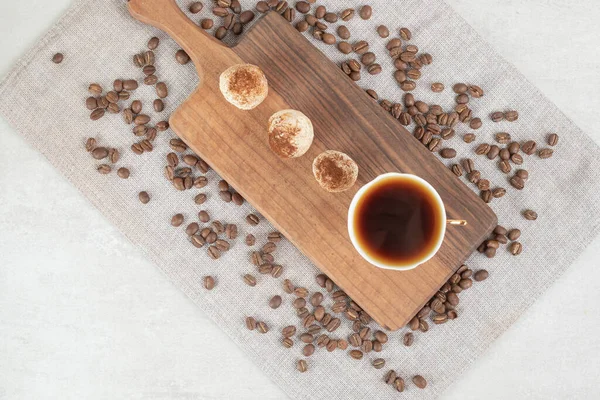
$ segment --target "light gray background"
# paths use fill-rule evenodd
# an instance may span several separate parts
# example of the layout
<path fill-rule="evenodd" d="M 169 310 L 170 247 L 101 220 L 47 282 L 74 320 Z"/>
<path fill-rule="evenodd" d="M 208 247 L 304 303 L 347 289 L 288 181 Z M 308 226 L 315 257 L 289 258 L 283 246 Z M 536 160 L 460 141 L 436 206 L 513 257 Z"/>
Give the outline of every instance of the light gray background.
<path fill-rule="evenodd" d="M 280 399 L 284 394 L 246 358 L 242 351 L 180 293 L 35 151 L 30 148 L 2 122 L 0 124 L 0 399 L 69 398 L 105 399 L 126 398 L 161 399 L 251 398 Z M 595 304 L 600 285 L 600 240 L 596 239 L 580 260 L 444 395 L 446 399 L 503 399 L 510 398 L 563 399 L 577 392 L 577 398 L 596 398 L 600 363 L 600 320 Z M 600 135 L 595 124 L 600 103 L 600 55 L 596 47 L 600 36 L 600 11 L 593 0 L 530 1 L 469 0 L 448 0 L 501 54 L 532 81 L 587 133 L 600 143 Z M 0 15 L 4 16 L 0 34 L 0 75 L 4 74 L 70 4 L 69 0 L 0 1 Z"/>

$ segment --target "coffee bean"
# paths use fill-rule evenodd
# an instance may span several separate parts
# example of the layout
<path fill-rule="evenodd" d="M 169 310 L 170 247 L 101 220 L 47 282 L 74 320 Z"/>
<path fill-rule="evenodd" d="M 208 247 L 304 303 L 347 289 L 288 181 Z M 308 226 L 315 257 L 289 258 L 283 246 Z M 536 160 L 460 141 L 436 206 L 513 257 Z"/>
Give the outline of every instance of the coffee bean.
<path fill-rule="evenodd" d="M 214 25 L 214 23 L 212 19 L 210 18 L 205 18 L 201 20 L 200 24 L 201 28 L 206 30 L 211 29 Z"/>
<path fill-rule="evenodd" d="M 90 117 L 91 120 L 95 121 L 101 118 L 105 115 L 105 110 L 101 108 L 97 108 L 91 112 Z"/>
<path fill-rule="evenodd" d="M 483 89 L 480 87 L 476 85 L 471 85 L 468 87 L 468 91 L 472 98 L 478 98 L 483 97 L 484 93 Z"/>
<path fill-rule="evenodd" d="M 194 14 L 199 13 L 203 8 L 203 3 L 199 1 L 197 1 L 192 3 L 191 3 L 189 7 L 189 11 Z"/>
<path fill-rule="evenodd" d="M 364 20 L 368 20 L 371 18 L 372 14 L 372 7 L 368 5 L 365 5 L 361 7 L 359 11 L 359 16 Z"/>
<path fill-rule="evenodd" d="M 350 31 L 349 30 L 346 26 L 342 25 L 340 25 L 337 29 L 338 36 L 342 39 L 347 40 L 351 37 Z M 350 52 L 346 53 L 347 54 Z"/>
<path fill-rule="evenodd" d="M 324 16 L 324 20 L 327 22 L 332 23 L 334 23 L 338 21 L 338 17 L 336 13 L 331 12 L 327 12 Z"/>
<path fill-rule="evenodd" d="M 269 301 L 269 307 L 273 309 L 277 309 L 281 304 L 282 300 L 281 296 L 277 295 L 274 295 Z M 295 328 L 294 329 L 295 331 Z"/>
<path fill-rule="evenodd" d="M 181 49 L 176 52 L 175 57 L 176 61 L 180 64 L 184 65 L 188 63 L 190 61 L 190 57 L 189 56 L 184 50 Z"/>
<path fill-rule="evenodd" d="M 513 241 L 518 240 L 521 235 L 521 231 L 518 229 L 513 229 L 507 233 L 509 234 L 507 235 L 510 240 Z"/>
<path fill-rule="evenodd" d="M 472 133 L 468 133 L 463 136 L 463 141 L 466 143 L 471 143 L 476 139 L 476 135 Z"/>
<path fill-rule="evenodd" d="M 482 122 L 480 118 L 474 118 L 470 121 L 469 125 L 471 129 L 475 129 L 476 130 L 482 127 Z"/>
<path fill-rule="evenodd" d="M 411 332 L 407 332 L 403 337 L 403 344 L 408 347 L 412 345 L 414 341 L 414 334 Z"/>
<path fill-rule="evenodd" d="M 199 230 L 199 226 L 197 223 L 193 222 L 188 225 L 186 229 L 186 234 L 189 236 L 195 235 Z"/>
<path fill-rule="evenodd" d="M 221 253 L 217 247 L 213 245 L 208 248 L 208 252 L 209 256 L 213 259 L 217 259 L 220 258 L 221 254 Z M 214 232 L 209 235 L 209 238 L 214 234 Z M 207 238 L 207 243 L 209 243 L 209 241 Z"/>
<path fill-rule="evenodd" d="M 367 41 L 361 40 L 362 41 L 355 42 L 352 47 L 354 52 L 356 52 L 358 54 L 362 54 L 366 53 L 369 49 L 369 45 Z"/>
<path fill-rule="evenodd" d="M 486 155 L 487 155 L 488 159 L 493 160 L 498 156 L 500 152 L 500 148 L 496 145 L 491 145 Z"/>
<path fill-rule="evenodd" d="M 509 246 L 509 250 L 512 255 L 520 255 L 522 252 L 522 244 L 519 242 L 515 241 Z"/>
<path fill-rule="evenodd" d="M 494 188 L 492 191 L 492 196 L 495 198 L 499 198 L 503 197 L 506 193 L 506 189 L 505 189 L 501 187 L 497 187 L 499 188 Z"/>
<path fill-rule="evenodd" d="M 483 144 L 478 145 L 476 149 L 475 148 L 475 153 L 478 155 L 486 155 L 490 150 L 490 145 L 486 143 L 481 143 Z"/>
<path fill-rule="evenodd" d="M 411 40 L 412 36 L 412 35 L 411 31 L 407 28 L 404 27 L 399 30 L 399 34 L 402 39 L 406 41 Z"/>
<path fill-rule="evenodd" d="M 517 176 L 524 180 L 524 181 L 528 179 L 529 175 L 528 171 L 521 169 L 520 169 L 516 171 L 516 176 Z"/>
<path fill-rule="evenodd" d="M 298 360 L 296 365 L 296 369 L 300 372 L 303 373 L 307 371 L 308 370 L 308 366 L 305 360 Z"/>
<path fill-rule="evenodd" d="M 256 327 L 259 332 L 263 334 L 267 333 L 269 330 L 269 329 L 266 323 L 262 321 L 258 322 L 257 321 Z"/>
<path fill-rule="evenodd" d="M 180 227 L 184 220 L 184 218 L 182 214 L 177 214 L 173 216 L 171 220 L 171 225 L 175 227 Z"/>
<path fill-rule="evenodd" d="M 553 150 L 548 148 L 543 149 L 539 150 L 538 155 L 541 159 L 546 159 L 552 157 L 553 153 Z"/>
<path fill-rule="evenodd" d="M 523 157 L 519 154 L 513 154 L 510 158 L 513 163 L 517 165 L 519 165 L 523 164 Z"/>
<path fill-rule="evenodd" d="M 351 346 L 356 347 L 357 347 L 361 346 L 362 342 L 362 339 L 358 333 L 353 333 L 353 334 L 349 336 L 348 340 Z"/>
<path fill-rule="evenodd" d="M 245 321 L 247 329 L 253 331 L 251 330 L 255 330 L 257 326 L 257 324 L 256 320 L 252 317 L 246 317 Z"/>
<path fill-rule="evenodd" d="M 89 85 L 88 90 L 91 94 L 99 96 L 100 95 L 103 93 L 103 89 L 102 88 L 99 84 L 95 83 L 93 83 Z"/>
<path fill-rule="evenodd" d="M 490 181 L 486 179 L 480 179 L 477 183 L 478 188 L 483 191 L 488 191 L 490 187 Z"/>
<path fill-rule="evenodd" d="M 481 174 L 478 170 L 474 170 L 467 175 L 467 179 L 472 183 L 476 183 L 475 184 L 480 180 Z"/>
<path fill-rule="evenodd" d="M 453 164 L 451 168 L 452 172 L 457 176 L 460 177 L 463 175 L 463 171 L 461 166 L 458 164 Z"/>
<path fill-rule="evenodd" d="M 468 87 L 466 84 L 462 83 L 458 83 L 453 86 L 453 91 L 458 94 L 462 94 L 467 92 L 468 91 Z"/>
<path fill-rule="evenodd" d="M 133 80 L 129 79 L 131 80 L 124 80 L 123 83 L 123 88 L 126 90 L 130 91 L 135 90 L 138 88 L 138 84 L 136 80 Z"/>
<path fill-rule="evenodd" d="M 533 221 L 538 219 L 538 215 L 535 211 L 531 210 L 528 209 L 523 212 L 523 217 L 524 215 L 525 219 Z"/>
<path fill-rule="evenodd" d="M 268 11 L 269 11 L 270 7 L 266 1 L 259 1 L 258 3 L 257 1 L 256 8 L 258 12 L 264 13 Z"/>
<path fill-rule="evenodd" d="M 214 289 L 215 285 L 215 279 L 211 276 L 205 276 L 203 280 L 205 289 L 210 290 Z"/>
<path fill-rule="evenodd" d="M 144 125 L 151 121 L 149 116 L 144 114 L 140 114 L 134 118 L 134 124 L 139 125 Z"/>
<path fill-rule="evenodd" d="M 91 152 L 92 157 L 97 160 L 99 160 L 103 159 L 107 157 L 109 153 L 108 149 L 104 147 L 95 147 Z"/>
<path fill-rule="evenodd" d="M 535 141 L 529 140 L 530 141 L 526 141 L 521 147 L 521 149 L 525 154 L 529 155 L 533 155 L 531 154 L 535 153 L 537 146 Z"/>
<path fill-rule="evenodd" d="M 145 191 L 141 191 L 138 196 L 140 201 L 142 204 L 146 204 L 150 201 L 150 197 L 148 193 Z"/>
<path fill-rule="evenodd" d="M 336 40 L 334 35 L 329 33 L 326 33 L 326 32 L 322 34 L 322 41 L 327 44 L 331 45 L 336 43 Z"/>
<path fill-rule="evenodd" d="M 504 112 L 504 119 L 505 119 L 510 122 L 512 122 L 516 121 L 519 117 L 519 115 L 517 111 L 506 111 L 508 112 Z"/>
<path fill-rule="evenodd" d="M 206 243 L 205 239 L 201 236 L 199 235 L 195 235 L 190 237 L 191 242 L 196 248 L 200 248 L 204 246 Z"/>
<path fill-rule="evenodd" d="M 168 90 L 167 85 L 163 82 L 158 82 L 156 85 L 156 92 L 159 98 L 166 98 L 168 95 Z"/>
<path fill-rule="evenodd" d="M 407 77 L 405 72 L 401 70 L 397 70 L 394 74 L 394 77 L 397 82 L 401 84 L 407 80 Z"/>
<path fill-rule="evenodd" d="M 293 341 L 291 338 L 286 337 L 282 339 L 282 343 L 284 347 L 289 348 L 293 347 L 294 342 Z"/>
<path fill-rule="evenodd" d="M 372 361 L 372 366 L 377 369 L 382 369 L 385 365 L 385 360 L 381 358 L 378 358 Z"/>
<path fill-rule="evenodd" d="M 404 91 L 411 91 L 416 89 L 416 84 L 414 81 L 410 81 L 408 80 L 404 82 L 403 82 L 400 84 L 400 88 Z"/>
<path fill-rule="evenodd" d="M 559 136 L 555 133 L 551 133 L 553 134 L 548 135 L 547 140 L 548 145 L 552 146 L 556 146 L 557 145 L 559 140 Z"/>
<path fill-rule="evenodd" d="M 475 171 L 473 159 L 467 158 L 462 161 L 464 169 L 467 174 L 469 174 L 474 171 Z M 479 178 L 480 177 L 477 177 L 477 181 Z"/>
<path fill-rule="evenodd" d="M 305 21 L 307 20 L 301 20 L 303 21 L 299 21 L 296 25 L 296 29 L 300 32 L 305 32 L 308 30 L 309 26 L 308 22 Z"/>
<path fill-rule="evenodd" d="M 302 13 L 305 14 L 309 12 L 311 8 L 311 4 L 309 2 L 303 1 L 298 1 L 295 6 L 297 11 Z"/>
<path fill-rule="evenodd" d="M 352 46 L 347 42 L 343 41 L 338 43 L 338 50 L 344 54 L 348 54 L 352 52 Z"/>
<path fill-rule="evenodd" d="M 499 122 L 503 120 L 504 118 L 504 113 L 502 112 L 495 112 L 491 114 L 490 117 L 493 122 Z"/>
<path fill-rule="evenodd" d="M 511 142 L 508 147 L 507 147 L 510 154 L 517 154 L 520 150 L 520 144 L 516 142 Z"/>
<path fill-rule="evenodd" d="M 388 38 L 390 33 L 388 28 L 384 25 L 380 25 L 377 27 L 377 31 L 378 35 L 382 38 Z"/>
<path fill-rule="evenodd" d="M 509 160 L 501 160 L 498 165 L 500 170 L 504 173 L 508 173 L 513 169 L 508 161 Z"/>
<path fill-rule="evenodd" d="M 501 144 L 508 144 L 511 140 L 511 135 L 508 133 L 504 132 L 500 132 L 495 135 L 495 137 L 496 141 Z"/>
<path fill-rule="evenodd" d="M 55 53 L 52 58 L 52 62 L 56 64 L 60 64 L 63 60 L 64 59 L 64 55 L 61 53 Z"/>
<path fill-rule="evenodd" d="M 508 232 L 508 230 L 504 227 L 500 225 L 497 225 L 493 231 L 493 233 L 501 235 L 506 235 Z"/>
<path fill-rule="evenodd" d="M 128 179 L 130 175 L 130 171 L 126 168 L 122 167 L 117 170 L 117 174 L 120 178 L 124 179 Z"/>
<path fill-rule="evenodd" d="M 250 10 L 246 10 L 240 14 L 239 19 L 240 23 L 245 25 L 246 24 L 252 21 L 255 17 L 255 16 L 254 12 Z"/>
<path fill-rule="evenodd" d="M 456 150 L 452 148 L 445 148 L 440 151 L 440 156 L 443 158 L 448 159 L 456 157 Z"/>
<path fill-rule="evenodd" d="M 376 75 L 382 72 L 382 68 L 380 64 L 375 63 L 370 65 L 369 65 L 367 69 L 370 75 Z"/>
<path fill-rule="evenodd" d="M 340 319 L 336 318 L 333 318 L 326 326 L 326 328 L 328 332 L 332 332 L 338 329 L 341 324 L 341 323 Z"/>
<path fill-rule="evenodd" d="M 469 102 L 469 97 L 468 95 L 463 93 L 458 95 L 455 100 L 457 104 L 465 104 Z"/>
<path fill-rule="evenodd" d="M 431 90 L 436 93 L 440 93 L 444 91 L 445 88 L 443 84 L 438 82 L 436 82 L 431 85 Z"/>
<path fill-rule="evenodd" d="M 328 352 L 332 352 L 338 348 L 337 344 L 338 344 L 337 340 L 329 339 L 331 340 L 327 343 L 326 348 Z"/>
<path fill-rule="evenodd" d="M 94 97 L 88 97 L 86 100 L 86 108 L 89 110 L 94 110 L 99 107 L 98 106 L 97 99 Z"/>
<path fill-rule="evenodd" d="M 511 185 L 518 190 L 522 190 L 524 188 L 525 184 L 524 180 L 518 176 L 514 175 L 510 180 Z"/>
<path fill-rule="evenodd" d="M 423 389 L 427 386 L 427 382 L 425 378 L 424 379 L 421 375 L 417 375 L 412 378 L 413 383 L 418 387 L 418 388 Z"/>
<path fill-rule="evenodd" d="M 389 370 L 384 377 L 384 381 L 388 384 L 394 384 L 395 379 L 396 381 L 397 376 L 396 372 L 393 370 Z"/>
<path fill-rule="evenodd" d="M 376 58 L 375 54 L 371 52 L 366 52 L 368 53 L 364 53 L 361 58 L 361 62 L 365 65 L 369 66 L 375 62 Z"/>
<path fill-rule="evenodd" d="M 509 152 L 508 148 L 502 148 L 500 151 L 499 155 L 501 160 L 509 160 L 511 156 L 510 152 Z"/>
<path fill-rule="evenodd" d="M 105 174 L 103 175 L 109 174 L 112 170 L 112 169 L 109 165 L 105 164 L 102 164 L 97 167 L 97 171 L 101 174 Z"/>
<path fill-rule="evenodd" d="M 407 63 L 414 62 L 416 59 L 416 53 L 414 52 L 409 51 L 405 51 L 399 54 L 399 58 L 403 61 Z M 393 51 L 389 54 L 393 57 L 395 56 L 394 52 Z"/>
<path fill-rule="evenodd" d="M 145 63 L 144 62 L 144 58 L 143 54 L 137 54 L 133 56 L 133 61 L 135 66 L 139 67 L 143 67 Z"/>
<path fill-rule="evenodd" d="M 351 357 L 354 359 L 359 360 L 363 358 L 363 352 L 359 350 L 351 350 L 349 353 L 350 357 Z"/>

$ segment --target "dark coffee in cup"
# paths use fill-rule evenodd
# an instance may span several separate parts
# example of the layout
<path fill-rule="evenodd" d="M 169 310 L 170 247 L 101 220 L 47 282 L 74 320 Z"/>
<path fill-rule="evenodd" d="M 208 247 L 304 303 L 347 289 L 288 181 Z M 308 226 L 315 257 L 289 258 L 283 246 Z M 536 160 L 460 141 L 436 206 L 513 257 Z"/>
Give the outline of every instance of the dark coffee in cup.
<path fill-rule="evenodd" d="M 356 199 L 353 211 L 350 216 L 351 231 L 353 231 L 355 246 L 373 263 L 379 266 L 398 267 L 415 266 L 430 258 L 439 248 L 445 232 L 446 220 L 444 208 L 438 194 L 428 183 L 413 175 L 401 174 L 387 174 L 372 182 Z"/>

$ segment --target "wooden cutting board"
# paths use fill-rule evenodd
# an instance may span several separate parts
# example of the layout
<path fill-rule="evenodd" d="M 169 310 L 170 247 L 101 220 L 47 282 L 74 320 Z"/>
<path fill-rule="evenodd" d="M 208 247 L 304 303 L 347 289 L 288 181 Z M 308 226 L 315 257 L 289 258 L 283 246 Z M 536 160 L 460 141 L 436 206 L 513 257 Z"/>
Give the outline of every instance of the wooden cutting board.
<path fill-rule="evenodd" d="M 265 217 L 380 324 L 394 331 L 405 325 L 495 227 L 497 219 L 492 210 L 455 176 L 429 151 L 327 58 L 278 14 L 273 12 L 264 16 L 246 33 L 237 46 L 229 48 L 207 34 L 184 15 L 173 0 L 131 0 L 128 6 L 131 13 L 137 19 L 166 31 L 189 54 L 197 69 L 200 79 L 200 86 L 171 116 L 170 127 L 200 156 L 251 203 Z M 448 218 L 467 219 L 467 227 L 448 227 L 446 238 L 439 252 L 432 260 L 411 271 L 393 271 L 378 269 L 362 259 L 352 246 L 347 230 L 347 213 L 352 197 L 361 186 L 383 173 L 396 171 L 416 174 L 432 184 L 445 202 Z M 271 152 L 267 138 L 267 121 L 274 112 L 289 108 L 300 110 L 312 120 L 315 130 L 315 140 L 310 150 L 301 158 L 284 161 Z M 259 65 L 269 80 L 269 96 L 259 107 L 250 111 L 239 110 L 225 100 L 219 89 L 219 76 L 228 67 L 242 63 Z M 350 155 L 359 165 L 358 183 L 348 192 L 334 194 L 323 191 L 312 176 L 312 160 L 326 149 L 342 151 Z M 283 268 L 296 268 L 289 264 Z"/>

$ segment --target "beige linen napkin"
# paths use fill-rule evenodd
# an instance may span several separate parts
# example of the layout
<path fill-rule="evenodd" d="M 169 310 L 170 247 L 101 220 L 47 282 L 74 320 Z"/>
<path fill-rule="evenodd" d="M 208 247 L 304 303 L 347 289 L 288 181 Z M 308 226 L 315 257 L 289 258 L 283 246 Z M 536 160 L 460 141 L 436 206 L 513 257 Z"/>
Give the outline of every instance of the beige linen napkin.
<path fill-rule="evenodd" d="M 494 52 L 453 10 L 440 0 L 403 0 L 400 8 L 396 2 L 376 2 L 371 21 L 353 20 L 347 23 L 355 39 L 369 40 L 385 72 L 374 77 L 364 73 L 359 85 L 376 90 L 381 97 L 397 103 L 403 96 L 391 76 L 393 67 L 385 52 L 385 41 L 377 37 L 375 26 L 385 23 L 394 34 L 401 25 L 412 29 L 415 44 L 434 56 L 434 63 L 426 68 L 416 97 L 448 108 L 454 104 L 450 89 L 436 95 L 427 88 L 435 80 L 450 86 L 459 81 L 477 84 L 484 88 L 487 95 L 471 104 L 475 114 L 485 121 L 477 142 L 493 142 L 493 134 L 504 129 L 517 140 L 533 139 L 542 144 L 548 132 L 559 132 L 561 139 L 551 160 L 526 157 L 524 166 L 532 175 L 524 191 L 509 190 L 509 194 L 491 204 L 505 227 L 521 227 L 524 252 L 517 258 L 502 250 L 492 261 L 475 253 L 467 263 L 474 269 L 487 268 L 492 276 L 460 296 L 459 318 L 418 336 L 410 349 L 401 345 L 402 332 L 392 333 L 383 353 L 370 353 L 358 362 L 341 351 L 331 353 L 321 350 L 309 359 L 309 372 L 300 375 L 295 369 L 295 361 L 301 357 L 301 345 L 286 350 L 281 344 L 280 328 L 299 322 L 290 305 L 291 297 L 281 290 L 281 279 L 288 278 L 295 283 L 317 291 L 314 277 L 318 270 L 290 244 L 283 242 L 277 251 L 277 260 L 286 268 L 280 280 L 257 275 L 260 283 L 252 289 L 243 283 L 241 275 L 255 272 L 249 261 L 249 250 L 239 238 L 230 252 L 216 262 L 208 259 L 205 249 L 192 248 L 182 231 L 170 226 L 170 217 L 181 211 L 189 222 L 200 209 L 192 200 L 197 190 L 176 193 L 162 175 L 172 131 L 160 133 L 152 153 L 136 156 L 128 150 L 134 138 L 118 115 L 91 122 L 83 105 L 89 83 L 97 82 L 108 88 L 115 78 L 140 78 L 140 71 L 132 65 L 131 56 L 145 49 L 146 41 L 155 34 L 162 40 L 157 52 L 158 74 L 170 87 L 166 111 L 152 117 L 165 119 L 198 84 L 193 65 L 180 66 L 172 56 L 179 47 L 161 33 L 130 18 L 122 0 L 77 0 L 63 18 L 30 50 L 0 84 L 0 113 L 135 244 L 142 248 L 171 281 L 216 322 L 294 399 L 396 399 L 399 394 L 383 383 L 382 376 L 390 368 L 396 369 L 407 381 L 418 372 L 430 382 L 424 391 L 408 383 L 404 398 L 435 398 L 499 336 L 573 261 L 600 230 L 600 154 L 598 147 L 517 71 Z M 101 144 L 119 148 L 124 155 L 118 165 L 130 167 L 132 174 L 128 181 L 96 173 L 96 163 L 82 147 L 86 137 L 96 137 Z M 262 242 L 272 229 L 264 219 L 256 228 L 244 223 L 244 217 L 253 210 L 249 204 L 239 207 L 224 203 L 213 195 L 204 206 L 215 220 L 238 223 L 241 236 L 253 232 Z M 487 113 L 508 108 L 519 110 L 520 117 L 517 123 L 491 124 Z M 510 186 L 493 162 L 476 160 L 478 168 L 497 185 Z M 250 314 L 265 321 L 272 330 L 263 335 L 245 330 L 244 317 Z M 360 1 L 320 1 L 334 11 L 361 6 Z M 334 48 L 310 39 L 336 63 L 348 58 Z M 466 144 L 456 137 L 452 143 L 462 157 L 471 155 L 474 144 Z M 210 274 L 217 277 L 218 288 L 209 292 L 202 287 L 202 276 Z M 281 293 L 285 304 L 275 311 L 268 308 L 268 298 Z M 534 222 L 525 221 L 519 212 L 527 207 L 537 211 L 540 217 Z M 132 98 L 152 99 L 152 88 L 141 85 Z M 379 355 L 388 361 L 385 370 L 375 370 L 369 363 Z M 149 192 L 153 200 L 143 207 L 136 197 L 141 189 Z M 57 66 L 49 60 L 57 50 L 65 54 L 65 60 Z M 214 189 L 218 179 L 212 171 L 207 175 Z M 335 335 L 345 337 L 350 332 L 346 327 Z M 253 7 L 253 1 L 242 1 L 244 7 Z M 459 127 L 459 135 L 468 131 Z"/>

